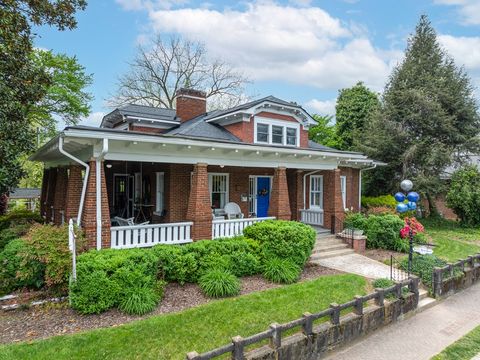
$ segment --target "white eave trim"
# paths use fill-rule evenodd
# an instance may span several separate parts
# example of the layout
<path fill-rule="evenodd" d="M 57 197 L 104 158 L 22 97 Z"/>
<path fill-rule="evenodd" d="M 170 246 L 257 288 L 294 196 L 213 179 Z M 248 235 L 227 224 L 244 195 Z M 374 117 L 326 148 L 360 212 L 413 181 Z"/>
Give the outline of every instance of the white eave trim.
<path fill-rule="evenodd" d="M 248 144 L 210 141 L 157 135 L 153 136 L 149 135 L 142 135 L 137 133 L 133 134 L 128 132 L 123 132 L 115 133 L 99 131 L 92 131 L 77 129 L 67 129 L 63 134 L 68 137 L 87 138 L 96 140 L 105 139 L 121 141 L 140 142 L 156 144 L 177 145 L 207 147 L 212 147 L 222 149 L 249 151 L 253 152 L 257 151 L 282 154 L 283 155 L 293 155 L 312 156 L 335 158 L 339 161 L 358 159 L 364 159 L 370 161 L 366 156 L 361 154 L 341 153 L 318 150 L 313 150 L 302 148 L 289 148 L 270 146 L 266 146 L 255 144 Z"/>

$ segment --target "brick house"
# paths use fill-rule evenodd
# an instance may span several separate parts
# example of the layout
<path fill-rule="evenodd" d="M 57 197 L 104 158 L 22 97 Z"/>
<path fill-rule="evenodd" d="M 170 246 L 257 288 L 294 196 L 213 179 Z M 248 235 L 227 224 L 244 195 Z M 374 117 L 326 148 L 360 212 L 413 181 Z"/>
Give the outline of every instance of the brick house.
<path fill-rule="evenodd" d="M 134 105 L 129 105 L 116 109 L 104 117 L 99 128 L 79 126 L 67 127 L 32 156 L 32 160 L 44 162 L 45 166 L 41 196 L 41 214 L 56 225 L 73 218 L 84 230 L 90 247 L 99 249 L 149 246 L 159 243 L 182 243 L 239 234 L 246 225 L 269 218 L 296 220 L 320 227 L 340 229 L 346 209 L 358 211 L 360 207 L 361 171 L 377 166 L 376 162 L 359 153 L 341 151 L 308 141 L 308 127 L 316 123 L 301 106 L 270 96 L 229 109 L 207 112 L 205 93 L 190 89 L 181 89 L 178 94 L 176 110 Z M 237 218 L 225 217 L 224 206 L 232 201 L 241 208 Z"/>

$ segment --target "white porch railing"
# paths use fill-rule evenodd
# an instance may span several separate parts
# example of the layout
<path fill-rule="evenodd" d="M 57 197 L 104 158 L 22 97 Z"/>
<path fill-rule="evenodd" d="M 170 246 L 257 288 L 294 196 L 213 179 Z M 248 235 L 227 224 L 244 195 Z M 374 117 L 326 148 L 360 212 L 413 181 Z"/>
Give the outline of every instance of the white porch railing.
<path fill-rule="evenodd" d="M 263 217 L 261 218 L 253 218 L 235 219 L 227 220 L 221 219 L 212 221 L 212 239 L 220 238 L 225 237 L 232 237 L 243 234 L 243 231 L 246 227 L 255 223 L 267 220 L 275 219 L 275 217 Z"/>
<path fill-rule="evenodd" d="M 300 209 L 301 216 L 300 220 L 301 222 L 306 224 L 313 225 L 323 226 L 324 222 L 324 213 L 323 209 L 302 209 L 301 211 Z"/>
<path fill-rule="evenodd" d="M 172 223 L 156 224 L 125 226 L 117 226 L 111 227 L 111 248 L 120 249 L 142 247 L 149 247 L 160 244 L 182 244 L 192 242 L 191 235 L 191 227 L 193 226 L 193 222 L 183 222 L 181 223 Z"/>

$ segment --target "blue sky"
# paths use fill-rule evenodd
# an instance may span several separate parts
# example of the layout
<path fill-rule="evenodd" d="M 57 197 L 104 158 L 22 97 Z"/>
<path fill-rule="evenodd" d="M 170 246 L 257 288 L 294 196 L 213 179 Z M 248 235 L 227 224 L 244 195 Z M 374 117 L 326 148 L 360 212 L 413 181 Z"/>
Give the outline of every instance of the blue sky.
<path fill-rule="evenodd" d="M 246 90 L 247 95 L 265 96 L 270 94 L 303 104 L 309 111 L 316 113 L 333 114 L 336 97 L 339 89 L 353 85 L 360 80 L 376 91 L 381 91 L 393 66 L 400 60 L 408 38 L 421 14 L 428 14 L 438 33 L 440 42 L 455 59 L 458 65 L 464 65 L 476 86 L 480 85 L 480 0 L 404 0 L 242 1 L 136 0 L 90 0 L 86 10 L 78 14 L 78 29 L 62 32 L 46 27 L 37 29 L 36 46 L 75 56 L 95 78 L 90 90 L 95 97 L 90 118 L 82 120 L 84 124 L 95 125 L 109 109 L 104 102 L 115 93 L 117 77 L 128 70 L 128 62 L 134 57 L 137 47 L 154 34 L 176 34 L 203 42 L 211 55 L 223 58 L 248 76 L 253 81 Z"/>

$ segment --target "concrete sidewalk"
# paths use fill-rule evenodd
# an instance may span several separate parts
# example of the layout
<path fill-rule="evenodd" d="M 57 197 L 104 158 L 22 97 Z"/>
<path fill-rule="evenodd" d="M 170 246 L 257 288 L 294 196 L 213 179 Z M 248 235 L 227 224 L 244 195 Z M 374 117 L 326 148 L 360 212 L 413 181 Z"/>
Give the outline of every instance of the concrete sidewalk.
<path fill-rule="evenodd" d="M 416 360 L 429 359 L 457 340 L 480 324 L 480 282 L 470 288 L 448 298 L 437 305 L 403 321 L 379 330 L 371 335 L 353 345 L 329 354 L 325 359 L 346 360 L 366 359 L 371 360 Z"/>

